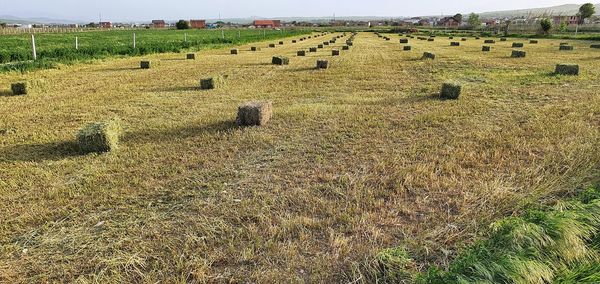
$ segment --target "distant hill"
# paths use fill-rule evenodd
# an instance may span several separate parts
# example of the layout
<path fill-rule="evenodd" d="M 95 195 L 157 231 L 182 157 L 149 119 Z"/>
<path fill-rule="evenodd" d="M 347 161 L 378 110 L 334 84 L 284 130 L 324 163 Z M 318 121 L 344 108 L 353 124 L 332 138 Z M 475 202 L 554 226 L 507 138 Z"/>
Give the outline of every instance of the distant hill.
<path fill-rule="evenodd" d="M 76 21 L 60 19 L 44 18 L 20 18 L 8 15 L 0 15 L 0 22 L 2 22 L 10 24 L 72 24 L 81 23 L 77 21 Z"/>
<path fill-rule="evenodd" d="M 514 10 L 501 11 L 478 13 L 483 18 L 495 18 L 514 17 L 518 17 L 532 15 L 575 15 L 578 13 L 581 4 L 566 4 L 557 6 L 541 8 Z M 596 15 L 600 15 L 600 3 L 595 5 L 596 11 Z"/>

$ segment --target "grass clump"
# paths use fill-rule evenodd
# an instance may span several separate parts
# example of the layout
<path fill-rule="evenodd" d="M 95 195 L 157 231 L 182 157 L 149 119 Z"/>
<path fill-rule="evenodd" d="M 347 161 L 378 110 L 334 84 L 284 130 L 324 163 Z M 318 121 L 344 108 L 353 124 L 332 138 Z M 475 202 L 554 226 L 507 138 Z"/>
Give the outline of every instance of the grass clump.
<path fill-rule="evenodd" d="M 530 210 L 522 217 L 509 217 L 491 225 L 489 238 L 479 242 L 462 253 L 450 265 L 447 272 L 435 267 L 418 277 L 420 283 L 593 283 L 600 279 L 599 259 L 600 202 L 597 189 L 592 191 L 579 200 L 559 203 L 552 208 L 545 210 Z"/>
<path fill-rule="evenodd" d="M 113 151 L 118 148 L 119 139 L 122 133 L 122 126 L 120 119 L 116 118 L 111 120 L 103 122 L 97 122 L 91 123 L 83 127 L 77 134 L 77 141 L 81 152 L 86 153 L 100 153 Z"/>

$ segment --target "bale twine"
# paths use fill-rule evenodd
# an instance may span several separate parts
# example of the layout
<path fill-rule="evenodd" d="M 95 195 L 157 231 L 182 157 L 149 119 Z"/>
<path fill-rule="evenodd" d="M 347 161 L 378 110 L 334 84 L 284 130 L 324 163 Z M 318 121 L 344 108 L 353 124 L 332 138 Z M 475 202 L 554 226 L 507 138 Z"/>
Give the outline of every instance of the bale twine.
<path fill-rule="evenodd" d="M 281 56 L 274 56 L 272 59 L 272 64 L 277 65 L 288 65 L 289 63 L 289 59 L 287 57 Z"/>
<path fill-rule="evenodd" d="M 443 99 L 450 99 L 454 100 L 459 98 L 462 89 L 461 85 L 455 82 L 445 82 L 447 83 L 443 83 L 442 88 L 440 94 L 440 98 Z"/>
<path fill-rule="evenodd" d="M 260 126 L 264 125 L 269 122 L 272 116 L 273 112 L 273 107 L 271 102 L 248 102 L 238 107 L 238 111 L 236 121 L 237 126 Z"/>
<path fill-rule="evenodd" d="M 525 51 L 517 50 L 513 50 L 511 56 L 513 58 L 522 58 L 526 57 L 526 53 Z"/>
<path fill-rule="evenodd" d="M 84 153 L 103 153 L 113 151 L 118 148 L 119 140 L 122 134 L 122 127 L 119 119 L 113 119 L 108 121 L 91 123 L 86 125 L 78 131 L 76 137 L 80 151 Z"/>
<path fill-rule="evenodd" d="M 555 74 L 564 75 L 579 75 L 579 65 L 573 64 L 557 64 L 555 70 Z"/>
<path fill-rule="evenodd" d="M 328 67 L 328 61 L 326 60 L 317 60 L 317 67 L 315 68 L 320 69 L 327 69 Z"/>

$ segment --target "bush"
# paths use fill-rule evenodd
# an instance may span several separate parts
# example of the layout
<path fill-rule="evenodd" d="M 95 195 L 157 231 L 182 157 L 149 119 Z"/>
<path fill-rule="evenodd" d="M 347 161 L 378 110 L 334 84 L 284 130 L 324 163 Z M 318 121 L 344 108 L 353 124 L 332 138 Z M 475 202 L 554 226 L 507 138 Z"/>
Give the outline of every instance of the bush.
<path fill-rule="evenodd" d="M 552 23 L 549 19 L 545 18 L 541 20 L 540 23 L 542 30 L 545 34 L 548 34 L 552 27 Z"/>
<path fill-rule="evenodd" d="M 183 20 L 179 20 L 176 24 L 176 28 L 179 30 L 183 30 L 191 28 L 190 27 L 190 25 L 188 21 Z"/>

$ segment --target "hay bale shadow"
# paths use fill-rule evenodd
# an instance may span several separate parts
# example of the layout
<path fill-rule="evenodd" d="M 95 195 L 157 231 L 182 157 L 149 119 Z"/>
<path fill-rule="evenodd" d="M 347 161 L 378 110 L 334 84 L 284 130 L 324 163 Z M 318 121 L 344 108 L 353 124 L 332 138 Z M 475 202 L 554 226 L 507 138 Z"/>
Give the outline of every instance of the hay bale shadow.
<path fill-rule="evenodd" d="M 46 143 L 38 144 L 18 145 L 0 148 L 0 162 L 19 162 L 17 161 L 27 162 L 56 161 L 72 157 L 82 156 L 83 155 L 80 151 L 76 141 L 66 141 L 64 142 Z"/>
<path fill-rule="evenodd" d="M 171 141 L 179 139 L 185 139 L 194 137 L 203 134 L 208 134 L 227 133 L 240 128 L 237 124 L 235 120 L 227 120 L 225 121 L 220 121 L 215 123 L 204 125 L 197 125 L 167 129 L 147 129 L 127 133 L 122 139 L 123 142 L 144 143 L 155 143 L 158 141 Z"/>
<path fill-rule="evenodd" d="M 176 86 L 178 87 L 159 88 L 153 88 L 146 91 L 155 92 L 178 92 L 197 91 L 201 91 L 201 88 L 198 86 Z"/>
<path fill-rule="evenodd" d="M 0 90 L 0 97 L 9 97 L 13 96 L 13 94 L 12 90 Z"/>
<path fill-rule="evenodd" d="M 127 71 L 132 71 L 141 69 L 138 67 L 115 67 L 113 68 L 103 68 L 96 70 L 93 71 L 98 72 L 112 72 Z"/>

